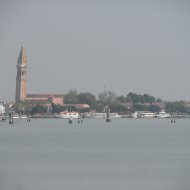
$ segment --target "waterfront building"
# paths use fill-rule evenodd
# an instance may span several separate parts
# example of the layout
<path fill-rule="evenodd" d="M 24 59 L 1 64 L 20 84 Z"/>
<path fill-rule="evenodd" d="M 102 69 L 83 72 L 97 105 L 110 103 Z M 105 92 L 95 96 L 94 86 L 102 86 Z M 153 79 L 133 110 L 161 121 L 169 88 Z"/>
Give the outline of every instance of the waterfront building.
<path fill-rule="evenodd" d="M 26 52 L 24 46 L 25 45 L 22 45 L 18 59 L 17 64 L 17 68 L 16 85 L 16 89 L 15 102 L 18 103 L 24 101 L 49 101 L 55 104 L 63 105 L 64 103 L 64 95 L 62 94 L 26 94 L 27 90 L 27 78 L 28 80 L 27 71 L 27 65 Z"/>
<path fill-rule="evenodd" d="M 63 106 L 64 104 L 64 95 L 62 94 L 27 94 L 27 98 L 25 98 L 29 101 L 43 101 L 48 102 L 46 101 L 51 102 L 55 104 L 58 104 Z"/>

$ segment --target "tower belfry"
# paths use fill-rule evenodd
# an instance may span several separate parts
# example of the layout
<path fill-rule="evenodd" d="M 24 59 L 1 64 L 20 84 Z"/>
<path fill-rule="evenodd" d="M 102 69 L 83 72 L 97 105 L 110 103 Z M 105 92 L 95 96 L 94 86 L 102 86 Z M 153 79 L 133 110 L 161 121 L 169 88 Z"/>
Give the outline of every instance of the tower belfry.
<path fill-rule="evenodd" d="M 17 62 L 17 68 L 16 85 L 16 95 L 15 99 L 16 103 L 20 102 L 21 101 L 25 101 L 26 99 L 26 89 L 27 73 L 27 67 L 26 52 L 24 48 L 24 45 L 22 45 L 19 56 Z"/>

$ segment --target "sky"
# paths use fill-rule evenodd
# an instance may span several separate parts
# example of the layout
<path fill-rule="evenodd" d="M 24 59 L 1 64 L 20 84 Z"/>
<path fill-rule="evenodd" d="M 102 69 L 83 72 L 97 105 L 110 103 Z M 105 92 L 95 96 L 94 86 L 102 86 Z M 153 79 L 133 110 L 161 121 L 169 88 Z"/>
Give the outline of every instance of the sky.
<path fill-rule="evenodd" d="M 169 101 L 180 100 L 190 101 L 190 90 L 188 82 L 190 81 L 190 13 L 190 1 L 160 1 L 98 0 L 51 0 L 0 0 L 0 83 L 1 87 L 0 94 L 0 101 L 11 100 L 15 100 L 16 72 L 16 66 L 19 53 L 23 42 L 26 50 L 27 58 L 28 70 L 27 93 L 66 93 L 73 88 L 79 92 L 90 92 L 96 95 L 105 90 L 113 91 L 118 95 L 126 95 L 130 92 L 141 94 L 146 93 Z"/>

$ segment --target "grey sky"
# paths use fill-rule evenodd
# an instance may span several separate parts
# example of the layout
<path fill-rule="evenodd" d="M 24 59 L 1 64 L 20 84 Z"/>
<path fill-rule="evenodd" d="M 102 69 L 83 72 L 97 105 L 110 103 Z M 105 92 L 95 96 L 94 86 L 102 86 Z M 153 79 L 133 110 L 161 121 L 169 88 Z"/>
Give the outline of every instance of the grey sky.
<path fill-rule="evenodd" d="M 1 89 L 0 94 L 1 100 L 14 100 L 15 92 L 16 64 L 22 43 L 24 43 L 27 55 L 28 69 L 28 73 L 29 77 L 27 85 L 27 89 L 28 93 L 66 93 L 71 89 L 75 89 L 79 92 L 90 92 L 96 95 L 102 91 L 105 85 L 106 89 L 114 91 L 119 95 L 125 95 L 131 91 L 139 94 L 147 93 L 168 100 L 190 100 L 189 76 L 190 64 L 190 3 L 187 1 L 120 1 L 113 0 L 113 1 L 104 0 L 100 1 L 75 1 L 71 0 L 63 1 L 51 0 L 53 1 L 41 0 L 0 0 L 0 62 L 1 66 L 0 73 L 0 79 Z"/>

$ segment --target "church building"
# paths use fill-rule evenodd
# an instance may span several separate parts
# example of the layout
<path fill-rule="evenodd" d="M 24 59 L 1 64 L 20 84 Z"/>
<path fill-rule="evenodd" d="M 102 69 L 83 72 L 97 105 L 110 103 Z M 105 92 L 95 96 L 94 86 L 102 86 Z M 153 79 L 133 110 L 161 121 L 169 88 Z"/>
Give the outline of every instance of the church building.
<path fill-rule="evenodd" d="M 64 103 L 64 95 L 62 94 L 26 94 L 27 81 L 28 77 L 27 72 L 27 65 L 26 52 L 24 46 L 25 45 L 22 45 L 18 59 L 17 64 L 17 68 L 16 85 L 16 89 L 15 102 L 18 103 L 24 101 L 45 101 L 51 101 L 51 102 L 56 104 L 63 105 Z"/>

